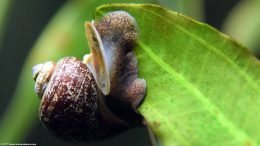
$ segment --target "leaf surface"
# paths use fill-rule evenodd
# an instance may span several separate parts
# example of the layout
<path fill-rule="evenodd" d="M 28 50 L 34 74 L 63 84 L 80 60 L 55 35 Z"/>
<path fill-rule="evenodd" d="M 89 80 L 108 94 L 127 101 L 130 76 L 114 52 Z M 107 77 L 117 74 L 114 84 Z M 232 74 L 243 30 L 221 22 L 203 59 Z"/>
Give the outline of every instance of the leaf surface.
<path fill-rule="evenodd" d="M 117 10 L 123 10 L 127 11 L 134 16 L 139 26 L 139 36 L 138 45 L 136 51 L 139 63 L 139 76 L 146 79 L 147 85 L 147 92 L 145 100 L 139 108 L 139 112 L 144 116 L 160 143 L 166 146 L 180 145 L 185 146 L 250 146 L 260 145 L 260 81 L 259 77 L 260 71 L 260 65 L 258 60 L 244 47 L 206 24 L 200 23 L 182 15 L 155 5 L 131 4 L 132 5 L 118 4 L 100 6 L 96 11 L 96 18 L 99 18 L 107 12 Z"/>

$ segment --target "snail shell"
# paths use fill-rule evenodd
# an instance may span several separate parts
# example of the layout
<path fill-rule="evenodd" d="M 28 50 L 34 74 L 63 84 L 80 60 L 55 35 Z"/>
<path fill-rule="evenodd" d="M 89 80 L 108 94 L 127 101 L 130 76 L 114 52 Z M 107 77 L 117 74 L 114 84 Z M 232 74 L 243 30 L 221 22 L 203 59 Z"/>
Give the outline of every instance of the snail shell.
<path fill-rule="evenodd" d="M 39 116 L 42 123 L 53 132 L 53 134 L 62 139 L 75 142 L 84 141 L 89 141 L 87 142 L 102 140 L 113 136 L 127 129 L 131 126 L 112 114 L 103 102 L 104 96 L 98 88 L 96 84 L 93 76 L 86 64 L 74 57 L 65 57 L 58 61 L 57 65 L 52 66 L 56 68 L 49 69 L 50 62 L 40 65 L 43 69 L 37 72 L 35 78 L 39 83 L 35 84 L 37 85 L 41 83 L 40 79 L 44 79 L 42 83 L 46 84 L 46 79 L 41 76 L 51 76 L 48 81 L 47 86 L 44 91 L 41 97 L 42 98 L 39 111 Z M 38 71 L 34 67 L 34 71 Z M 47 72 L 51 70 L 52 73 Z M 36 66 L 37 69 L 40 66 Z M 48 67 L 45 70 L 44 67 Z"/>
<path fill-rule="evenodd" d="M 131 128 L 143 125 L 143 119 L 136 111 L 137 106 L 139 106 L 145 95 L 146 85 L 144 80 L 138 78 L 137 60 L 134 54 L 133 49 L 136 37 L 136 23 L 133 17 L 126 12 L 120 11 L 115 11 L 108 14 L 99 21 L 86 22 L 86 33 L 91 52 L 90 54 L 85 55 L 82 62 L 74 57 L 65 57 L 58 61 L 57 65 L 52 62 L 47 62 L 43 64 L 37 65 L 33 68 L 33 77 L 35 81 L 35 92 L 42 98 L 39 111 L 40 119 L 44 125 L 54 133 L 58 137 L 65 140 L 77 142 L 80 141 L 86 141 L 91 142 L 106 139 Z"/>
<path fill-rule="evenodd" d="M 96 84 L 94 84 L 94 79 L 84 64 L 74 58 L 64 58 L 59 61 L 55 70 L 49 82 L 45 92 L 44 92 L 40 106 L 40 119 L 45 126 L 53 131 L 55 131 L 55 135 L 64 139 L 73 140 L 71 141 L 86 139 L 93 139 L 93 129 L 98 126 L 97 117 L 96 119 L 97 111 L 97 102 L 98 92 Z"/>

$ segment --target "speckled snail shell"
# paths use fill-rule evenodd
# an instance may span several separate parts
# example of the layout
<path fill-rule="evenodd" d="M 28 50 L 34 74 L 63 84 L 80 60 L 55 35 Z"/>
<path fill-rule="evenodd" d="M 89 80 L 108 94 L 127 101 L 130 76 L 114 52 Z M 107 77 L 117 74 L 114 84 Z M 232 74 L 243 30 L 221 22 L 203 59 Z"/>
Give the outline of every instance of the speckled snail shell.
<path fill-rule="evenodd" d="M 144 79 L 138 79 L 137 60 L 132 50 L 136 34 L 136 23 L 132 16 L 123 11 L 116 11 L 107 14 L 104 18 L 96 22 L 86 22 L 86 31 L 87 39 L 91 49 L 91 53 L 84 56 L 83 62 L 73 57 L 67 57 L 60 59 L 57 63 L 49 62 L 37 65 L 33 69 L 33 77 L 35 81 L 35 91 L 41 99 L 39 114 L 41 122 L 56 136 L 64 140 L 76 142 L 84 141 L 91 142 L 105 139 L 116 135 L 131 128 L 143 125 L 141 116 L 136 112 L 136 108 L 141 102 L 145 94 L 146 86 Z M 109 33 L 109 31 L 117 31 L 113 33 Z M 119 27 L 121 30 L 114 29 Z"/>

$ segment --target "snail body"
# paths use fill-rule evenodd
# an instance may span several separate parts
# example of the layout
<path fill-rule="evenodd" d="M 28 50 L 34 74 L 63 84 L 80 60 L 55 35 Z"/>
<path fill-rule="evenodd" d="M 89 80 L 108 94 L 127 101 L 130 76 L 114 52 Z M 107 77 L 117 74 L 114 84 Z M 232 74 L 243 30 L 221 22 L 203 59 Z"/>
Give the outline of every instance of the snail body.
<path fill-rule="evenodd" d="M 110 81 L 110 92 L 108 95 L 117 99 L 126 106 L 130 107 L 134 110 L 139 105 L 141 101 L 144 96 L 146 88 L 146 84 L 145 80 L 138 77 L 137 59 L 133 51 L 137 37 L 137 25 L 135 19 L 131 15 L 126 12 L 122 11 L 118 11 L 109 13 L 98 22 L 92 22 L 93 27 L 91 28 L 94 29 L 95 27 L 98 33 L 96 37 L 99 35 L 101 42 L 99 46 L 103 45 L 105 62 L 107 64 Z M 86 26 L 88 26 L 88 22 Z"/>
<path fill-rule="evenodd" d="M 116 11 L 107 14 L 104 18 L 97 22 L 86 22 L 86 31 L 87 39 L 92 53 L 85 55 L 83 62 L 73 57 L 66 57 L 59 60 L 57 64 L 51 62 L 47 62 L 43 64 L 37 65 L 33 68 L 33 75 L 35 82 L 35 91 L 41 99 L 39 114 L 41 122 L 58 137 L 65 140 L 77 142 L 80 141 L 89 141 L 87 142 L 102 140 L 113 136 L 128 129 L 142 125 L 142 117 L 136 113 L 136 108 L 144 98 L 146 86 L 144 80 L 138 78 L 137 61 L 132 49 L 136 38 L 136 21 L 126 12 L 120 11 Z M 127 23 L 131 24 L 125 28 L 117 25 L 124 25 Z M 111 24 L 107 24 L 109 19 Z"/>
<path fill-rule="evenodd" d="M 137 37 L 137 24 L 135 20 L 131 15 L 124 11 L 118 11 L 114 12 L 110 12 L 100 20 L 96 22 L 92 21 L 85 24 L 87 37 L 91 50 L 95 54 L 101 54 L 99 55 L 91 56 L 87 55 L 84 60 L 89 65 L 92 70 L 98 70 L 102 72 L 96 74 L 103 74 L 99 77 L 104 77 L 110 81 L 108 82 L 99 82 L 101 89 L 106 96 L 107 94 L 106 100 L 108 105 L 112 111 L 117 111 L 116 114 L 127 121 L 133 119 L 130 113 L 138 107 L 143 99 L 146 91 L 146 83 L 144 79 L 138 78 L 138 68 L 137 66 L 138 62 L 136 57 L 133 51 Z M 94 69 L 100 66 L 105 66 L 103 67 L 107 69 L 103 71 L 100 69 Z M 101 59 L 88 59 L 88 57 L 93 58 L 102 56 Z M 102 60 L 97 63 L 92 60 Z M 107 81 L 101 78 L 96 80 Z"/>

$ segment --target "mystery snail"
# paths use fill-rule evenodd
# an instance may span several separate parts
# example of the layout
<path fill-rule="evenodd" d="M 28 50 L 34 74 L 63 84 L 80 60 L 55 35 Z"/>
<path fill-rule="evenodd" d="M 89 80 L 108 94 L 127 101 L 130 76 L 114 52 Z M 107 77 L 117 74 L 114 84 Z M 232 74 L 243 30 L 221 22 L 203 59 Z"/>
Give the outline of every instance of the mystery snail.
<path fill-rule="evenodd" d="M 35 91 L 41 99 L 39 114 L 41 122 L 55 135 L 61 139 L 74 142 L 85 141 L 89 142 L 101 140 L 114 136 L 119 133 L 134 127 L 143 126 L 143 118 L 137 113 L 136 109 L 140 104 L 144 97 L 146 89 L 146 80 L 138 78 L 137 59 L 133 51 L 137 36 L 137 25 L 135 20 L 129 13 L 122 11 L 115 11 L 107 14 L 98 21 L 86 22 L 85 26 L 87 39 L 90 49 L 90 54 L 85 55 L 82 62 L 74 57 L 65 57 L 61 59 L 56 63 L 50 61 L 33 67 L 33 77 L 35 81 Z"/>

